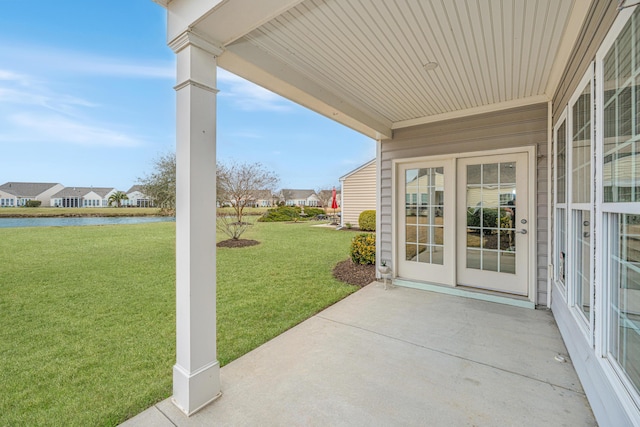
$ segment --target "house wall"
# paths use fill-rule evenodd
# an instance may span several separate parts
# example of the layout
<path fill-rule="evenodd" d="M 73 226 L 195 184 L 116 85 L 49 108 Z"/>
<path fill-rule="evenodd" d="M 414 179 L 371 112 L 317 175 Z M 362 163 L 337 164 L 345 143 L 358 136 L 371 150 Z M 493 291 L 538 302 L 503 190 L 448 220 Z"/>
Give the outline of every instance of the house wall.
<path fill-rule="evenodd" d="M 363 167 L 345 178 L 342 182 L 342 187 L 341 191 L 342 197 L 342 204 L 341 208 L 342 216 L 342 226 L 349 223 L 357 227 L 360 213 L 365 210 L 376 210 L 377 187 L 376 182 L 376 163 L 373 162 Z"/>
<path fill-rule="evenodd" d="M 548 226 L 547 197 L 548 105 L 544 103 L 496 112 L 455 119 L 402 129 L 394 130 L 394 139 L 381 141 L 380 212 L 380 259 L 392 259 L 392 160 L 399 159 L 470 152 L 518 147 L 535 146 L 537 151 L 536 170 L 536 186 L 537 192 L 535 196 L 537 218 L 537 275 L 537 297 L 539 303 L 545 303 L 547 292 L 547 230 Z"/>
<path fill-rule="evenodd" d="M 599 425 L 624 426 L 634 425 L 623 404 L 617 397 L 608 373 L 604 359 L 598 357 L 578 326 L 575 317 L 562 296 L 562 291 L 555 284 L 552 288 L 552 310 L 570 356 Z M 577 43 L 572 52 L 567 66 L 561 79 L 561 83 L 553 98 L 553 125 L 555 125 L 568 103 L 571 96 L 577 89 L 588 68 L 595 59 L 596 53 L 618 15 L 616 4 L 608 0 L 594 0 L 591 7 Z M 602 262 L 598 259 L 594 262 Z"/>
<path fill-rule="evenodd" d="M 0 191 L 0 207 L 13 207 L 17 206 L 18 201 L 16 196 L 2 191 Z"/>
<path fill-rule="evenodd" d="M 38 200 L 42 202 L 41 206 L 49 207 L 52 206 L 51 201 L 51 197 L 55 194 L 64 189 L 64 186 L 61 184 L 56 184 L 56 185 L 45 191 L 39 194 L 36 198 L 36 200 Z"/>
<path fill-rule="evenodd" d="M 611 0 L 593 0 L 592 4 L 580 33 L 577 43 L 570 55 L 568 63 L 560 80 L 560 82 L 553 99 L 553 123 L 555 124 L 568 102 L 570 97 L 576 89 L 592 61 L 594 61 L 596 53 L 601 44 L 618 14 L 617 9 Z"/>

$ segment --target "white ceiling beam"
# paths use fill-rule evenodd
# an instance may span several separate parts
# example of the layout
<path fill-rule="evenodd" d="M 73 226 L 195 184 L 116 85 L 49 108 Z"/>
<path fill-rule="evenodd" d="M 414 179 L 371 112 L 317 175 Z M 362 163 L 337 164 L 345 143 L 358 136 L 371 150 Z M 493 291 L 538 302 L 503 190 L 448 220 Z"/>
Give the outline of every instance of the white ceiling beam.
<path fill-rule="evenodd" d="M 225 52 L 217 59 L 220 67 L 259 85 L 269 90 L 375 139 L 392 138 L 391 122 L 372 111 L 368 111 L 363 107 L 357 107 L 351 102 L 339 96 L 263 50 L 256 47 L 247 41 L 241 40 L 225 48 Z"/>

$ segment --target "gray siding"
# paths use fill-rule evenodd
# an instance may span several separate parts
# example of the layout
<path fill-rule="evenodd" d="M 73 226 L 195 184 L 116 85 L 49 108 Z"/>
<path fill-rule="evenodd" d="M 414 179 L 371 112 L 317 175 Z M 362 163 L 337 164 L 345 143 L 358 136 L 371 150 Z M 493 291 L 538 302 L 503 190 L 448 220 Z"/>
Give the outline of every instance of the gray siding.
<path fill-rule="evenodd" d="M 381 143 L 380 212 L 380 259 L 392 259 L 392 161 L 396 159 L 460 153 L 517 147 L 536 146 L 538 155 L 537 163 L 537 192 L 536 196 L 537 216 L 537 296 L 539 304 L 546 304 L 547 284 L 547 228 L 549 222 L 547 216 L 547 139 L 548 107 L 545 103 L 491 113 L 478 115 L 396 130 L 392 140 L 385 140 Z"/>
<path fill-rule="evenodd" d="M 595 60 L 596 53 L 618 14 L 616 6 L 616 2 L 609 0 L 593 0 L 593 1 L 584 24 L 579 35 L 577 43 L 572 52 L 553 99 L 553 122 L 554 124 L 568 102 L 570 97 L 576 89 L 580 81 L 586 72 L 591 62 Z"/>

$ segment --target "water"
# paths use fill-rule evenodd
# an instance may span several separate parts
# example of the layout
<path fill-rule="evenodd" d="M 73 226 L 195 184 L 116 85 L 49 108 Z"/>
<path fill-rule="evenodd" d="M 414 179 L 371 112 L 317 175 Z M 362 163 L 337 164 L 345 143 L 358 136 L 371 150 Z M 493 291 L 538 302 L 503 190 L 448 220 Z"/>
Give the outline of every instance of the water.
<path fill-rule="evenodd" d="M 64 226 L 110 225 L 133 224 L 164 222 L 175 221 L 175 217 L 63 217 L 59 218 L 0 218 L 0 228 L 29 227 Z"/>

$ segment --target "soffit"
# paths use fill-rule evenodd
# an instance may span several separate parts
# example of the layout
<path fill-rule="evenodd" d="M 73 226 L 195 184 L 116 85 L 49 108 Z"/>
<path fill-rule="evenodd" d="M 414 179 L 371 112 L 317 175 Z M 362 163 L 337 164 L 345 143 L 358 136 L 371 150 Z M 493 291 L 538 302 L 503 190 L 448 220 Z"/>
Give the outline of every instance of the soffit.
<path fill-rule="evenodd" d="M 352 122 L 364 123 L 366 128 L 382 131 L 422 123 L 438 117 L 446 118 L 457 112 L 486 111 L 494 106 L 512 106 L 545 101 L 551 98 L 559 77 L 591 0 L 485 0 L 463 1 L 435 0 L 306 0 L 299 3 L 289 1 L 289 6 L 240 37 L 234 36 L 219 59 L 220 66 L 337 120 L 357 128 Z M 429 62 L 438 62 L 436 70 L 426 71 L 423 65 Z M 208 30 L 206 18 L 197 29 L 206 36 Z M 210 24 L 215 21 L 215 16 L 209 16 Z"/>

